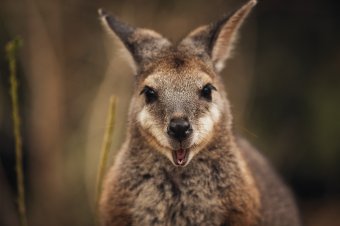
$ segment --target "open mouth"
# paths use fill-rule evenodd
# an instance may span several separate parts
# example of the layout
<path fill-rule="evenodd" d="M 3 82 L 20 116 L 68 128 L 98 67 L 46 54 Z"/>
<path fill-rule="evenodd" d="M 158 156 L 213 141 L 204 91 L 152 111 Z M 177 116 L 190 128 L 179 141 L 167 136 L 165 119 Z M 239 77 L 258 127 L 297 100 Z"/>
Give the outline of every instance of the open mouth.
<path fill-rule="evenodd" d="M 172 152 L 174 161 L 176 165 L 183 166 L 186 164 L 188 156 L 189 150 L 184 149 L 180 148 L 179 150 L 173 150 Z"/>

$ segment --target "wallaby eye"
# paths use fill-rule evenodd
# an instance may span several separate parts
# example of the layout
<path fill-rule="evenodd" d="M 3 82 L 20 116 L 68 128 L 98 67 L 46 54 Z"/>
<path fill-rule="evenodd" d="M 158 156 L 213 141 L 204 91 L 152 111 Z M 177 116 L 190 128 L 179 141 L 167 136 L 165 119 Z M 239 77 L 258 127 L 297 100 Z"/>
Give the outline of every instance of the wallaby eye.
<path fill-rule="evenodd" d="M 200 94 L 201 96 L 202 97 L 207 100 L 210 101 L 212 100 L 212 90 L 218 90 L 211 84 L 209 83 L 205 85 L 202 89 Z"/>
<path fill-rule="evenodd" d="M 144 94 L 145 96 L 146 103 L 148 104 L 152 103 L 156 101 L 158 97 L 157 92 L 152 88 L 148 86 L 145 86 L 141 92 L 140 94 Z"/>

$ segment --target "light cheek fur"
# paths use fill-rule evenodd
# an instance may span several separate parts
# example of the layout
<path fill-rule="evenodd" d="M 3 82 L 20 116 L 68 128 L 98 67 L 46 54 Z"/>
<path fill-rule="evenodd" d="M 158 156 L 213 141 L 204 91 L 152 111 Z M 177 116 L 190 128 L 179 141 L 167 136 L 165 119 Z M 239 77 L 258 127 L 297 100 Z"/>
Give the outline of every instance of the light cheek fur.
<path fill-rule="evenodd" d="M 218 108 L 215 104 L 211 104 L 209 111 L 200 118 L 197 121 L 196 129 L 195 129 L 193 141 L 194 144 L 199 145 L 204 140 L 208 139 L 212 135 L 215 124 L 219 121 L 221 114 L 220 110 Z"/>
<path fill-rule="evenodd" d="M 149 132 L 152 137 L 159 142 L 160 146 L 162 146 L 165 148 L 170 148 L 168 140 L 165 134 L 165 130 L 161 125 L 157 124 L 157 118 L 155 117 L 148 111 L 147 106 L 144 106 L 140 112 L 138 113 L 137 120 L 143 130 Z"/>
<path fill-rule="evenodd" d="M 202 117 L 197 120 L 197 125 L 193 126 L 196 128 L 194 133 L 192 145 L 194 147 L 191 151 L 189 157 L 189 161 L 204 148 L 205 145 L 209 143 L 209 141 L 217 134 L 214 134 L 215 130 L 214 129 L 220 122 L 222 113 L 221 110 L 222 108 L 223 110 L 223 106 L 219 106 L 213 103 L 212 103 L 210 107 L 208 112 Z"/>
<path fill-rule="evenodd" d="M 193 131 L 195 131 L 195 135 L 193 140 L 193 144 L 196 145 L 204 144 L 208 142 L 214 134 L 215 128 L 220 122 L 222 113 L 223 112 L 225 111 L 225 101 L 223 101 L 223 97 L 224 93 L 222 92 L 220 88 L 218 88 L 218 90 L 213 92 L 213 96 L 212 97 L 213 101 L 209 104 L 208 110 L 200 117 L 198 118 L 196 123 L 193 125 L 197 128 Z"/>

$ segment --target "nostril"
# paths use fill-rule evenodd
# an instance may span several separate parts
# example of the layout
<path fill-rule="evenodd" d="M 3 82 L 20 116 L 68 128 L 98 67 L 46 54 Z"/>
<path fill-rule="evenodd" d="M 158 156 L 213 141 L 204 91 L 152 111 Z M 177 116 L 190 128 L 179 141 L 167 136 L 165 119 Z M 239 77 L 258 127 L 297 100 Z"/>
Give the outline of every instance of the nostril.
<path fill-rule="evenodd" d="M 188 120 L 180 118 L 176 118 L 171 120 L 168 129 L 168 133 L 171 137 L 176 139 L 180 141 L 184 140 L 186 138 L 192 133 L 192 129 L 190 124 Z"/>

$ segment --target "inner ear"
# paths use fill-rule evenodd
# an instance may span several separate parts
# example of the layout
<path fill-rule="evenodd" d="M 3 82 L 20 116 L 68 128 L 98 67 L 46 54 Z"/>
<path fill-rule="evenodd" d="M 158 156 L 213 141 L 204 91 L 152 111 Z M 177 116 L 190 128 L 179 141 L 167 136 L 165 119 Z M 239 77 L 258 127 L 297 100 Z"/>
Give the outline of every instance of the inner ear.
<path fill-rule="evenodd" d="M 238 31 L 244 20 L 256 4 L 256 0 L 251 0 L 245 4 L 241 7 L 232 13 L 221 18 L 221 19 L 214 23 L 200 27 L 191 32 L 180 44 L 181 47 L 189 50 L 196 54 L 204 55 L 208 55 L 212 61 L 216 70 L 221 71 L 224 66 L 224 62 L 231 56 L 231 52 L 233 48 L 234 43 L 236 39 Z"/>
<path fill-rule="evenodd" d="M 152 30 L 140 28 L 136 28 L 125 23 L 121 21 L 112 15 L 101 9 L 98 11 L 103 24 L 107 30 L 123 43 L 124 48 L 125 48 L 132 58 L 134 63 L 133 68 L 140 69 L 144 65 L 161 54 L 163 50 L 170 47 L 171 43 L 160 34 Z"/>

